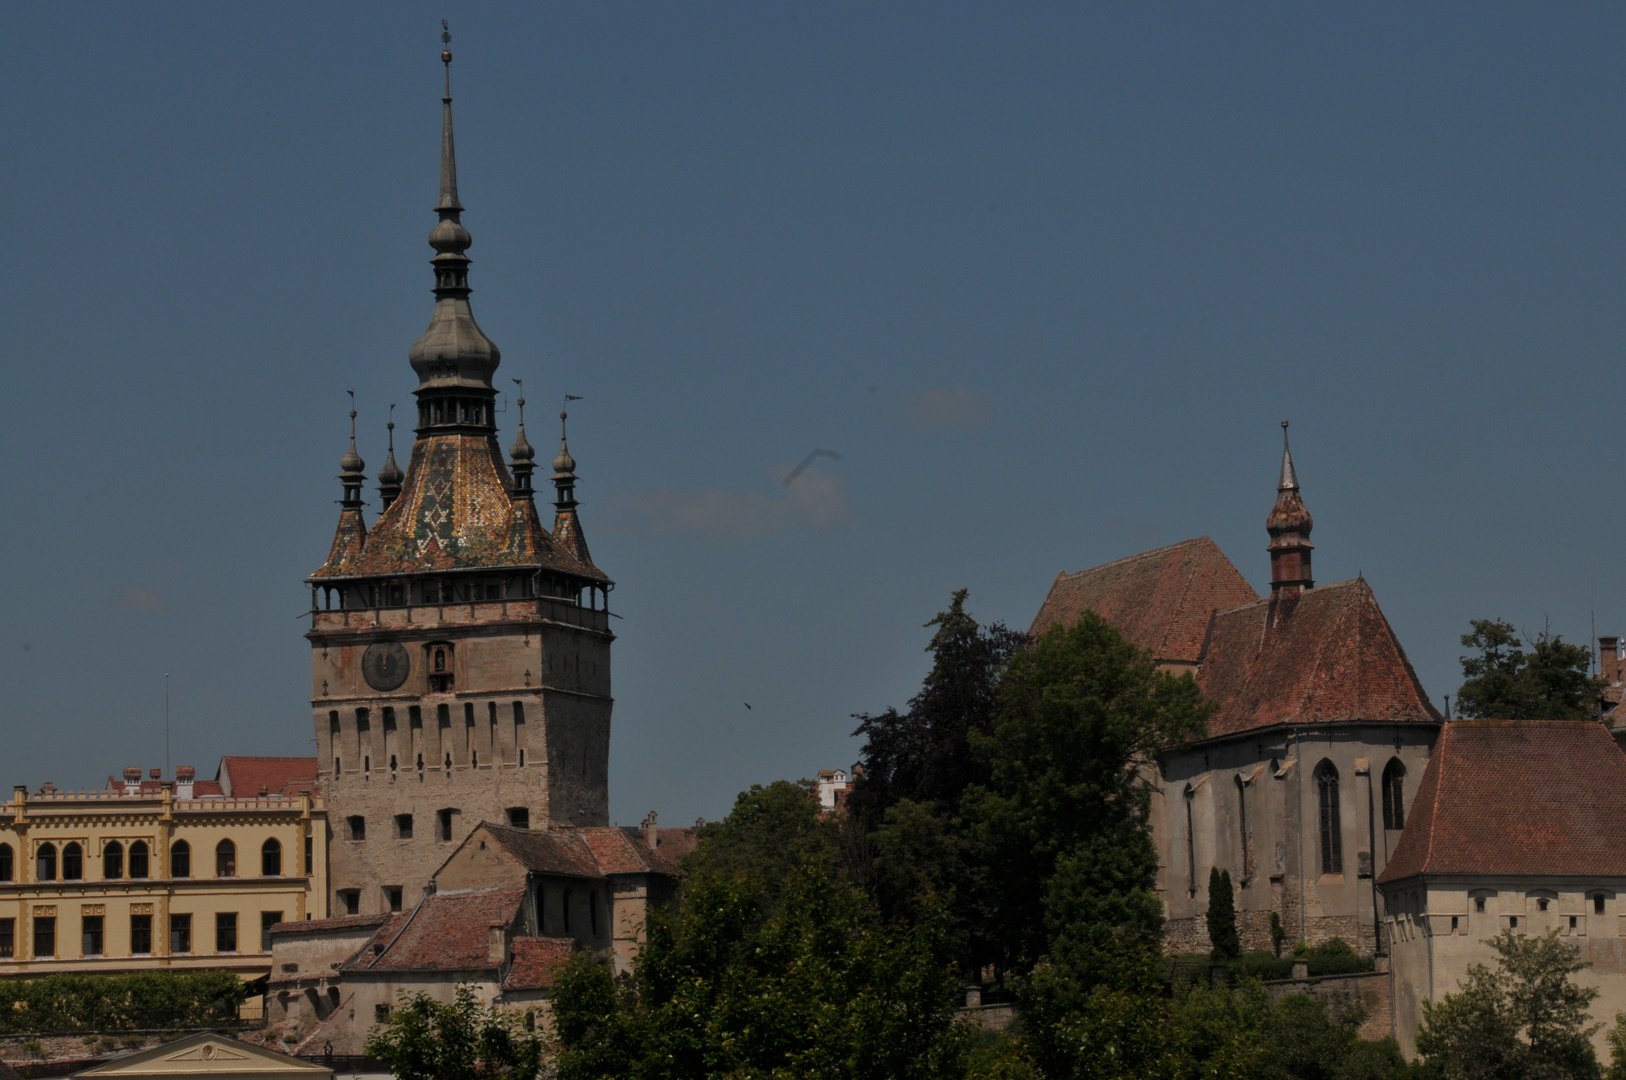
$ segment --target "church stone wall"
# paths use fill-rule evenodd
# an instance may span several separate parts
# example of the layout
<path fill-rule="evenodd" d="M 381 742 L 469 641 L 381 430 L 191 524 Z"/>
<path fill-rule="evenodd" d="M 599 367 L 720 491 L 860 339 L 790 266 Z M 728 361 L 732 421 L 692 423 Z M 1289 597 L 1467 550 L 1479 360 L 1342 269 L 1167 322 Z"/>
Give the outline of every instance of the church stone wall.
<path fill-rule="evenodd" d="M 1406 768 L 1403 788 L 1408 811 L 1438 730 L 1434 725 L 1351 724 L 1282 728 L 1209 741 L 1163 759 L 1153 779 L 1152 827 L 1160 859 L 1158 886 L 1167 917 L 1164 946 L 1175 954 L 1209 950 L 1205 921 L 1210 867 L 1231 872 L 1244 951 L 1271 949 L 1269 914 L 1278 913 L 1290 942 L 1302 939 L 1313 945 L 1340 936 L 1364 953 L 1383 952 L 1373 884 L 1399 839 L 1399 830 L 1385 831 L 1380 799 L 1382 773 L 1392 758 Z M 1322 874 L 1319 789 L 1314 773 L 1321 761 L 1331 762 L 1338 774 L 1338 820 L 1343 873 Z"/>

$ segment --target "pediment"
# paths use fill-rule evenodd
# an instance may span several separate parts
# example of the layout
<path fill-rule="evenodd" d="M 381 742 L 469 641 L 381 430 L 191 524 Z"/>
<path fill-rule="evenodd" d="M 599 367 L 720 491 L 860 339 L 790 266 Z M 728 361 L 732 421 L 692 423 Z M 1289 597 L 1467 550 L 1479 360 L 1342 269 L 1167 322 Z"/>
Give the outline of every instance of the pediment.
<path fill-rule="evenodd" d="M 77 1073 L 75 1077 L 111 1078 L 116 1077 L 141 1078 L 226 1076 L 253 1077 L 296 1076 L 309 1078 L 333 1076 L 330 1069 L 225 1035 L 203 1033 L 111 1061 Z"/>

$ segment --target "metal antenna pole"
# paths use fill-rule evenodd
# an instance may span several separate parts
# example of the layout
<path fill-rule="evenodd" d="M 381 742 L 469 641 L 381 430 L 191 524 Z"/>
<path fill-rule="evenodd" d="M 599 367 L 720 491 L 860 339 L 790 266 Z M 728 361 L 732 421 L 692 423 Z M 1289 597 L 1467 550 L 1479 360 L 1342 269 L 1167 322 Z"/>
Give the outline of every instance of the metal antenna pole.
<path fill-rule="evenodd" d="M 169 675 L 166 671 L 164 675 L 165 713 L 165 777 L 171 776 L 170 727 Z"/>

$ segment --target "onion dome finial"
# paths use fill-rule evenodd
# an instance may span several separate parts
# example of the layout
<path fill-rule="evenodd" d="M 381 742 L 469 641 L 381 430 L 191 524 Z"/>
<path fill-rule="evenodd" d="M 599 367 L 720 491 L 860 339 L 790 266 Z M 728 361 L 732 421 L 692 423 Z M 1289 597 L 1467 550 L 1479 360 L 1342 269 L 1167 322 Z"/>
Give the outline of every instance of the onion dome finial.
<path fill-rule="evenodd" d="M 361 490 L 366 478 L 362 471 L 366 465 L 356 449 L 355 430 L 356 410 L 352 407 L 349 414 L 350 420 L 350 435 L 348 448 L 340 463 L 341 473 L 338 477 L 341 481 L 343 492 L 341 504 L 347 508 L 358 508 L 362 505 Z M 347 391 L 351 396 L 353 405 L 353 391 Z"/>
<path fill-rule="evenodd" d="M 529 499 L 532 495 L 532 474 L 534 470 L 535 450 L 528 441 L 525 431 L 523 410 L 525 403 L 522 380 L 514 379 L 520 390 L 520 396 L 517 400 L 519 413 L 516 437 L 509 450 L 511 460 L 509 466 L 514 478 L 513 493 L 515 497 Z"/>
<path fill-rule="evenodd" d="M 405 475 L 396 462 L 393 451 L 393 410 L 395 406 L 393 403 L 390 407 L 391 420 L 387 423 L 388 443 L 388 451 L 386 461 L 378 473 L 378 487 L 383 511 L 387 511 L 399 494 Z"/>

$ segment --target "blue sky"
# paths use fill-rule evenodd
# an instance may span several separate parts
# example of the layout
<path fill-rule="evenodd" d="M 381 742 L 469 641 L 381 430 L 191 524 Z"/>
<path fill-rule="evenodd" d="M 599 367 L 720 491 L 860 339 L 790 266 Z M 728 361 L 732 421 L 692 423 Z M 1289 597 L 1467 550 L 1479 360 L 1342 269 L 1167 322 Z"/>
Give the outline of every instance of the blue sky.
<path fill-rule="evenodd" d="M 347 397 L 355 388 L 369 476 L 381 464 L 387 406 L 412 401 L 406 350 L 428 322 L 442 16 L 453 23 L 460 177 L 479 320 L 534 403 L 533 442 L 567 391 L 586 531 L 598 563 L 617 580 L 612 816 L 718 817 L 745 785 L 852 762 L 851 713 L 904 702 L 925 671 L 923 623 L 963 586 L 977 615 L 1026 627 L 1054 575 L 1205 533 L 1260 587 L 1283 417 L 1289 419 L 1324 583 L 1365 573 L 1434 700 L 1454 691 L 1466 620 L 1493 615 L 1574 638 L 1626 629 L 1616 424 L 1626 332 L 1626 13 L 1617 7 L 1346 5 L 391 5 L 47 5 L 9 8 L 1 180 L 8 194 L 0 542 L 11 571 L 0 594 L 6 782 L 96 785 L 123 766 L 163 764 L 163 672 L 171 673 L 174 761 L 211 771 L 221 753 L 307 753 L 312 735 L 301 579 L 323 561 L 334 526 Z M 815 447 L 834 450 L 785 489 L 777 479 Z"/>

